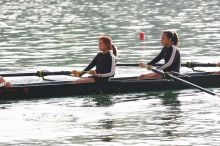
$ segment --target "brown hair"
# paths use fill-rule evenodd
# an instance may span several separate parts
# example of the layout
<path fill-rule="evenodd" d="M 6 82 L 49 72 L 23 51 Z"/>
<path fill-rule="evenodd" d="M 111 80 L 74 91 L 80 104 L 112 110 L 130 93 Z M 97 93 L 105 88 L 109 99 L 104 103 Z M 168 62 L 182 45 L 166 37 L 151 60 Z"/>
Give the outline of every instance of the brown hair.
<path fill-rule="evenodd" d="M 168 30 L 161 33 L 164 34 L 167 36 L 167 37 L 171 39 L 172 44 L 174 44 L 176 46 L 180 45 L 179 44 L 179 39 L 178 35 L 176 31 L 172 31 Z"/>
<path fill-rule="evenodd" d="M 112 44 L 112 39 L 109 37 L 105 36 L 101 36 L 100 35 L 99 40 L 102 40 L 105 45 L 108 46 L 108 49 L 113 51 L 113 53 L 116 57 L 117 55 L 117 47 L 116 46 Z"/>

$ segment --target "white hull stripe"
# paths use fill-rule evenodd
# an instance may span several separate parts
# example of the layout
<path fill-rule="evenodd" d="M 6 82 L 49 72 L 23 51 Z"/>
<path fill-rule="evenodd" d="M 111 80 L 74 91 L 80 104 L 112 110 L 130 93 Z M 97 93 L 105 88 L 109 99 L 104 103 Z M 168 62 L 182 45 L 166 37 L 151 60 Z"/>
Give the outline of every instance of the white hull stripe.
<path fill-rule="evenodd" d="M 162 70 L 163 70 L 170 66 L 170 64 L 171 66 L 173 62 L 175 57 L 177 48 L 176 47 L 175 45 L 172 45 L 173 49 L 173 51 L 169 61 L 165 64 L 157 69 Z"/>

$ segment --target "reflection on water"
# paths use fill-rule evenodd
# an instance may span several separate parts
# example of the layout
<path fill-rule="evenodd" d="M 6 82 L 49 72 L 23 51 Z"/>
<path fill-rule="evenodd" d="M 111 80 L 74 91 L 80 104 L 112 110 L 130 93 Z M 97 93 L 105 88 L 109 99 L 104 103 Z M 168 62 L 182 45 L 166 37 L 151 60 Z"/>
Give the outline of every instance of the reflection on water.
<path fill-rule="evenodd" d="M 111 106 L 113 103 L 111 99 L 111 96 L 109 95 L 103 95 L 105 96 L 101 95 L 95 95 L 90 97 L 93 98 L 94 96 L 93 102 L 96 102 L 96 106 Z"/>
<path fill-rule="evenodd" d="M 34 100 L 23 100 L 7 103 L 2 103 L 0 113 L 1 124 L 0 129 L 5 132 L 0 133 L 1 138 L 0 143 L 5 144 L 20 143 L 33 144 L 37 143 L 43 145 L 45 144 L 52 145 L 56 144 L 61 145 L 65 144 L 94 145 L 102 145 L 102 142 L 112 145 L 122 143 L 125 145 L 130 145 L 147 143 L 152 146 L 154 143 L 171 145 L 175 142 L 179 140 L 187 145 L 195 143 L 200 143 L 204 144 L 208 141 L 198 141 L 198 135 L 203 136 L 208 131 L 212 134 L 208 136 L 212 139 L 219 133 L 209 131 L 213 128 L 209 126 L 215 121 L 215 128 L 219 127 L 217 116 L 218 110 L 215 103 L 193 94 L 191 90 L 185 90 L 181 91 L 152 92 L 115 95 L 85 96 L 61 98 L 57 98 Z M 211 117 L 204 118 L 204 114 Z M 29 131 L 24 133 L 21 131 L 25 130 Z M 215 142 L 219 142 L 216 138 Z M 41 133 L 39 136 L 37 133 Z"/>
<path fill-rule="evenodd" d="M 220 46 L 219 41 L 220 37 L 219 8 L 219 1 L 215 0 L 210 2 L 200 0 L 194 1 L 186 1 L 182 0 L 173 2 L 168 0 L 162 1 L 157 0 L 149 1 L 127 1 L 123 2 L 119 1 L 110 2 L 102 1 L 85 1 L 65 0 L 61 1 L 57 0 L 50 1 L 40 0 L 22 1 L 24 0 L 10 1 L 0 1 L 0 19 L 0 35 L 1 61 L 0 65 L 2 69 L 11 70 L 16 70 L 20 67 L 28 67 L 30 68 L 44 66 L 72 66 L 75 64 L 87 64 L 97 52 L 97 37 L 102 34 L 110 35 L 113 39 L 114 43 L 118 46 L 120 56 L 118 59 L 119 62 L 136 62 L 139 60 L 144 60 L 148 61 L 152 59 L 152 56 L 156 55 L 161 47 L 160 44 L 160 31 L 167 29 L 176 29 L 180 36 L 181 41 L 180 45 L 183 61 L 197 60 L 200 61 L 217 61 L 217 59 L 209 57 L 210 53 L 213 56 L 219 56 L 218 49 Z M 144 31 L 147 39 L 143 42 L 138 41 L 139 31 Z"/>
<path fill-rule="evenodd" d="M 177 92 L 169 91 L 167 92 L 165 92 L 161 95 L 158 96 L 162 99 L 162 104 L 166 106 L 167 106 L 167 114 L 165 118 L 164 116 L 161 120 L 165 122 L 161 125 L 165 125 L 163 126 L 168 127 L 170 128 L 165 128 L 164 132 L 164 136 L 170 137 L 170 136 L 174 137 L 178 136 L 177 131 L 180 124 L 181 126 L 181 121 L 179 121 L 179 120 L 181 116 L 181 112 L 180 108 L 181 104 L 179 100 L 178 99 L 178 94 Z"/>

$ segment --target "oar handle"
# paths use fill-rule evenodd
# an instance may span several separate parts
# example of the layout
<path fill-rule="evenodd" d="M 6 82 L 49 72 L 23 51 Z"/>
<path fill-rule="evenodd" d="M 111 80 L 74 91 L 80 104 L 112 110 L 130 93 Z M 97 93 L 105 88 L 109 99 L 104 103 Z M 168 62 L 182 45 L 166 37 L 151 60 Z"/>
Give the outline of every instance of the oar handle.
<path fill-rule="evenodd" d="M 83 74 L 88 73 L 89 75 L 90 71 L 77 71 L 78 74 Z"/>
<path fill-rule="evenodd" d="M 77 71 L 75 75 L 77 77 L 81 77 L 82 75 L 87 73 L 90 74 L 90 71 Z"/>

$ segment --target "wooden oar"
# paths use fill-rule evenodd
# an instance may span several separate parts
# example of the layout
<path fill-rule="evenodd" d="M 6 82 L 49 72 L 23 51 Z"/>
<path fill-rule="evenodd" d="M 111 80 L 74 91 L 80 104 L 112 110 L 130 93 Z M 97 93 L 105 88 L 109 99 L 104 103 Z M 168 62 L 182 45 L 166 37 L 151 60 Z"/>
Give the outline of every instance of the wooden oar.
<path fill-rule="evenodd" d="M 197 67 L 218 67 L 217 64 L 213 63 L 203 63 L 189 62 L 185 62 L 187 63 L 182 63 L 181 66 L 184 67 L 192 68 Z M 122 64 L 118 63 L 117 66 L 135 66 L 133 67 L 138 66 L 140 65 L 138 64 L 126 64 L 120 63 Z M 156 64 L 153 66 L 161 66 L 164 64 Z"/>
<path fill-rule="evenodd" d="M 10 77 L 25 76 L 35 76 L 42 77 L 50 75 L 70 75 L 73 73 L 70 71 L 56 71 L 52 72 L 46 71 L 38 71 L 34 73 L 10 73 L 0 74 L 0 76 L 5 77 Z M 79 71 L 76 73 L 80 74 L 89 73 L 88 71 Z"/>
<path fill-rule="evenodd" d="M 202 87 L 190 82 L 183 79 L 177 77 L 169 73 L 165 73 L 159 70 L 151 68 L 152 71 L 156 73 L 160 74 L 164 76 L 164 75 L 172 79 L 177 80 L 187 85 L 198 89 L 207 93 L 211 95 L 220 97 L 220 95 L 217 94 L 213 92 Z"/>

